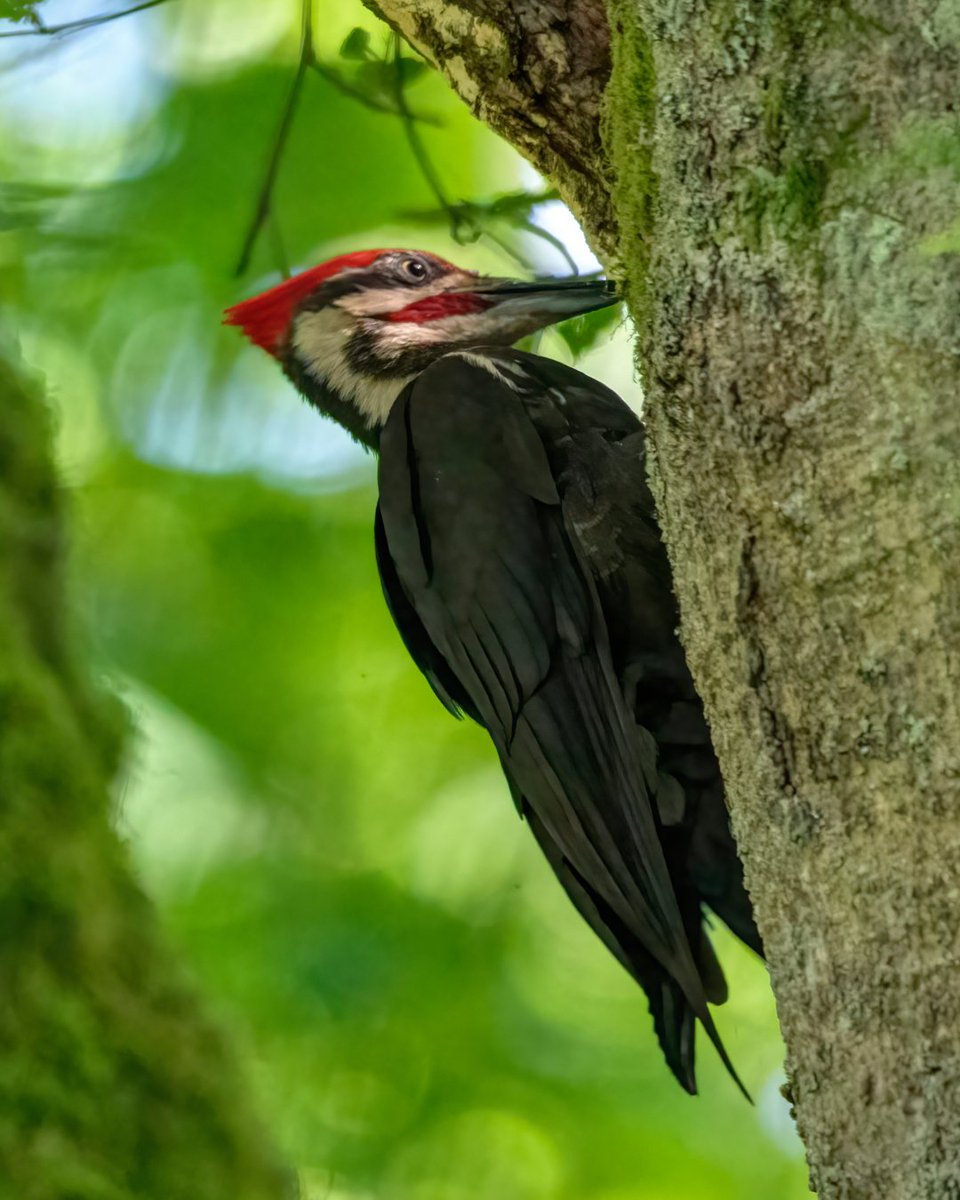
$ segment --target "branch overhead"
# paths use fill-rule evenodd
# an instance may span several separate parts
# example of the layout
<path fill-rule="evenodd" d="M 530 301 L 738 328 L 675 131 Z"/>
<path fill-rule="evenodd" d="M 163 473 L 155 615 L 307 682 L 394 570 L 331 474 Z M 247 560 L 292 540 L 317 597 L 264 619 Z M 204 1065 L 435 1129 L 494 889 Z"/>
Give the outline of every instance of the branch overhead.
<path fill-rule="evenodd" d="M 616 224 L 611 203 L 611 180 L 600 134 L 602 98 L 610 73 L 609 33 L 603 0 L 480 0 L 470 3 L 413 3 L 409 0 L 368 0 L 364 2 L 438 67 L 474 113 L 520 150 L 540 172 L 556 182 L 564 199 L 578 216 L 590 213 L 589 231 L 601 253 L 610 256 L 616 245 Z"/>

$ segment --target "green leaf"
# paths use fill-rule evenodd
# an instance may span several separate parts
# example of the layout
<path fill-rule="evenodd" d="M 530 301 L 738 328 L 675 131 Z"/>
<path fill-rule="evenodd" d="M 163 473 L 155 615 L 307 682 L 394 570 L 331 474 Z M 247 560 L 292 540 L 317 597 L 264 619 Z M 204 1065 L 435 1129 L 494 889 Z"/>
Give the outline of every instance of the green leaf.
<path fill-rule="evenodd" d="M 566 321 L 557 326 L 557 330 L 575 356 L 579 356 L 592 348 L 602 335 L 611 331 L 620 319 L 622 310 L 618 304 L 610 306 Z"/>
<path fill-rule="evenodd" d="M 427 73 L 430 69 L 429 64 L 420 58 L 405 57 L 400 59 L 398 64 L 394 64 L 394 68 L 399 68 L 400 76 L 404 86 L 410 85 Z"/>
<path fill-rule="evenodd" d="M 354 85 L 366 95 L 375 98 L 392 97 L 396 87 L 395 64 L 379 59 L 371 59 L 363 62 L 357 69 L 353 79 Z"/>
<path fill-rule="evenodd" d="M 370 55 L 370 35 L 368 31 L 356 26 L 347 36 L 340 47 L 340 55 L 346 59 L 362 61 L 367 59 Z"/>
<path fill-rule="evenodd" d="M 0 0 L 0 19 L 12 21 L 36 20 L 35 8 L 37 0 Z"/>

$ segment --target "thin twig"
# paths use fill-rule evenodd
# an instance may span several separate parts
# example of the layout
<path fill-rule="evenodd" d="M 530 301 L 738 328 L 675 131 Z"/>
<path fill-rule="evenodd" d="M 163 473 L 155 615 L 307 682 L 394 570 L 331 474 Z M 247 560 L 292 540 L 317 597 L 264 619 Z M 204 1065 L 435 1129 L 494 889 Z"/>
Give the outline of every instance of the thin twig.
<path fill-rule="evenodd" d="M 489 202 L 475 201 L 460 201 L 450 206 L 478 224 L 488 218 L 509 219 L 516 214 L 524 215 L 532 208 L 544 203 L 559 199 L 559 193 L 553 188 L 546 188 L 536 193 L 521 191 L 507 193 Z M 398 214 L 408 220 L 431 222 L 441 218 L 447 218 L 447 209 L 405 209 Z"/>
<path fill-rule="evenodd" d="M 475 236 L 480 232 L 470 218 L 464 219 L 463 211 L 448 200 L 437 172 L 421 139 L 415 124 L 415 120 L 407 105 L 402 72 L 401 39 L 399 33 L 394 33 L 394 87 L 397 112 L 401 119 L 408 144 L 420 170 L 437 203 L 446 214 L 450 223 L 451 235 L 458 242 L 463 242 L 461 232 L 465 224 L 469 224 L 471 233 Z"/>
<path fill-rule="evenodd" d="M 253 216 L 247 231 L 235 271 L 235 277 L 243 274 L 249 264 L 253 249 L 259 234 L 270 213 L 273 191 L 285 147 L 299 100 L 304 78 L 313 56 L 312 27 L 312 0 L 303 0 L 302 7 L 301 41 L 298 62 L 292 85 L 280 119 L 268 159 L 263 181 L 259 191 Z"/>
<path fill-rule="evenodd" d="M 45 25 L 37 19 L 30 28 L 26 28 L 0 32 L 0 39 L 42 36 L 54 36 L 73 33 L 105 24 L 117 19 L 156 7 L 166 2 L 166 0 L 141 0 L 141 2 L 130 7 L 113 13 L 103 13 L 55 25 Z"/>
<path fill-rule="evenodd" d="M 554 234 L 528 219 L 521 222 L 519 227 L 547 242 L 564 258 L 573 275 L 579 275 L 579 269 L 575 261 L 563 242 Z"/>
<path fill-rule="evenodd" d="M 529 211 L 537 205 L 558 199 L 558 194 L 552 187 L 537 193 L 517 192 L 508 194 L 488 203 L 465 201 L 432 210 L 408 211 L 402 214 L 412 220 L 432 221 L 441 218 L 461 220 L 479 230 L 503 249 L 520 265 L 530 269 L 530 264 L 504 240 L 493 232 L 490 222 L 494 220 L 505 221 L 547 242 L 561 255 L 574 275 L 579 275 L 577 264 L 564 244 L 558 237 L 529 218 Z"/>

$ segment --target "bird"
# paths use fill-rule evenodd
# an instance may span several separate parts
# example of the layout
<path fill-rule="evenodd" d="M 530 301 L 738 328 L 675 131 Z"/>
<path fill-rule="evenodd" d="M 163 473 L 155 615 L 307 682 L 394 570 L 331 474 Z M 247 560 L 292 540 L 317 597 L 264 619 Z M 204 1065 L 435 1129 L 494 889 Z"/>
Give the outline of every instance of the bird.
<path fill-rule="evenodd" d="M 747 1095 L 718 1034 L 709 1006 L 727 1000 L 727 985 L 708 933 L 714 915 L 759 956 L 763 951 L 725 805 L 723 782 L 703 706 L 685 660 L 671 571 L 645 469 L 645 431 L 640 419 L 616 393 L 570 366 L 512 347 L 547 325 L 619 302 L 614 284 L 595 278 L 521 280 L 483 276 L 424 251 L 381 249 L 340 254 L 228 309 L 223 318 L 274 358 L 304 398 L 378 456 L 378 501 L 373 519 L 373 542 L 384 598 L 407 650 L 447 710 L 483 725 L 493 742 L 515 805 L 575 908 L 644 991 L 665 1061 L 684 1090 L 696 1094 L 695 1033 L 700 1024 L 738 1087 Z"/>

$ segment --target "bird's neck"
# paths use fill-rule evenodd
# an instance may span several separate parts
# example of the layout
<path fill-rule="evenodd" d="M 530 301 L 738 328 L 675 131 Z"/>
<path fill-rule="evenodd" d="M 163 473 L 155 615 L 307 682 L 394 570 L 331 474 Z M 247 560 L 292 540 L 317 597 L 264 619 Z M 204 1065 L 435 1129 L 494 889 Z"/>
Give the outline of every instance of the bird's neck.
<path fill-rule="evenodd" d="M 374 449 L 379 442 L 379 433 L 400 393 L 427 363 L 429 357 L 421 355 L 402 362 L 397 354 L 380 355 L 378 344 L 351 315 L 335 307 L 328 306 L 316 311 L 305 311 L 299 315 L 294 325 L 284 365 L 288 375 L 309 401 L 343 425 L 357 440 Z"/>
<path fill-rule="evenodd" d="M 378 452 L 383 420 L 371 419 L 357 404 L 353 399 L 348 399 L 324 381 L 318 380 L 315 374 L 301 364 L 295 357 L 284 365 L 288 376 L 306 400 L 320 412 L 336 421 L 357 441 L 373 452 Z"/>

